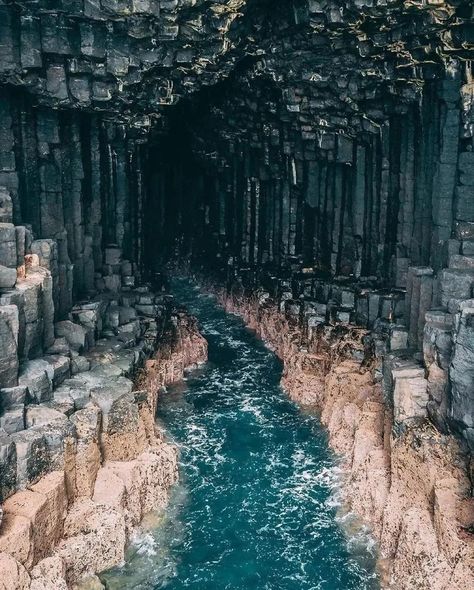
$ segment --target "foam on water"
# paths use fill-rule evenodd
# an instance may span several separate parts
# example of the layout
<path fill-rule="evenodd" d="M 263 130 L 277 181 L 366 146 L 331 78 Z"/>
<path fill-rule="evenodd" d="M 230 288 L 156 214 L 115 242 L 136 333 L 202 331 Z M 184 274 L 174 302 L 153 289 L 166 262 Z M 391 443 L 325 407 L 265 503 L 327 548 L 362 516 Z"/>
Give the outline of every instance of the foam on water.
<path fill-rule="evenodd" d="M 376 590 L 379 586 L 374 571 L 375 546 L 368 530 L 360 525 L 351 513 L 343 513 L 340 489 L 343 472 L 328 449 L 326 437 L 316 417 L 302 412 L 285 396 L 280 387 L 281 365 L 277 358 L 245 328 L 240 319 L 219 309 L 210 297 L 198 294 L 188 283 L 179 281 L 175 287 L 176 295 L 200 320 L 202 331 L 209 342 L 209 363 L 187 376 L 186 381 L 171 389 L 160 400 L 158 420 L 180 449 L 180 482 L 173 491 L 170 505 L 163 514 L 155 516 L 132 541 L 125 564 L 102 577 L 111 590 L 192 589 L 201 590 Z"/>

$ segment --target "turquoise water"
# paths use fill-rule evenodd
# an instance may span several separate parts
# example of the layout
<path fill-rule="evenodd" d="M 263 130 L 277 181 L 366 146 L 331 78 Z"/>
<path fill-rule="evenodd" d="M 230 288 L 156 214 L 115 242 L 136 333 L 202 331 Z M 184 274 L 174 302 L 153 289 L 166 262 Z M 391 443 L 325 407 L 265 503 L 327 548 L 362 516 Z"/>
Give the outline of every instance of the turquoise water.
<path fill-rule="evenodd" d="M 379 588 L 374 572 L 374 560 L 367 546 L 368 537 L 360 532 L 350 539 L 345 535 L 336 516 L 338 471 L 335 461 L 328 449 L 326 437 L 316 417 L 303 412 L 286 398 L 279 385 L 281 365 L 278 359 L 246 329 L 240 319 L 221 310 L 212 298 L 202 295 L 185 281 L 175 283 L 175 296 L 199 319 L 202 331 L 209 343 L 209 364 L 191 374 L 184 383 L 172 388 L 160 399 L 158 420 L 180 449 L 180 482 L 174 491 L 170 506 L 158 526 L 138 536 L 130 548 L 126 565 L 103 577 L 109 589 L 141 589 L 252 590 L 373 590 Z"/>

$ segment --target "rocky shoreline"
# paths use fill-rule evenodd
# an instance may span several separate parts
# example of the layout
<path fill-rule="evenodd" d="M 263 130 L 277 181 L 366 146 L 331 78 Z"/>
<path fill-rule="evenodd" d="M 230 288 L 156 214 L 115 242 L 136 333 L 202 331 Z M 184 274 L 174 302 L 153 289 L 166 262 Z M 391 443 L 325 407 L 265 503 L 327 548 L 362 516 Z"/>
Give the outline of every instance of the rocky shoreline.
<path fill-rule="evenodd" d="M 107 293 L 74 307 L 63 336 L 55 338 L 50 353 L 27 363 L 20 371 L 19 385 L 11 388 L 11 396 L 23 394 L 22 401 L 3 411 L 0 440 L 1 494 L 3 515 L 0 528 L 0 589 L 5 590 L 60 590 L 75 587 L 103 588 L 95 574 L 122 563 L 127 542 L 146 514 L 166 506 L 170 488 L 177 479 L 177 452 L 156 425 L 154 419 L 159 395 L 165 386 L 182 378 L 185 370 L 207 360 L 207 343 L 199 333 L 195 322 L 166 295 L 155 295 L 146 287 L 138 287 L 113 294 Z"/>
<path fill-rule="evenodd" d="M 392 590 L 463 590 L 474 585 L 474 507 L 471 493 L 472 461 L 462 440 L 449 434 L 443 434 L 426 418 L 402 420 L 403 409 L 413 403 L 413 391 L 420 376 L 413 367 L 409 356 L 397 355 L 397 362 L 383 354 L 372 331 L 346 323 L 322 324 L 308 329 L 285 298 L 273 299 L 263 291 L 249 295 L 240 288 L 227 290 L 211 287 L 226 310 L 241 316 L 249 327 L 271 347 L 284 363 L 282 385 L 295 402 L 316 409 L 328 431 L 330 445 L 342 459 L 344 474 L 342 487 L 344 507 L 369 525 L 379 548 L 379 571 L 383 587 Z"/>

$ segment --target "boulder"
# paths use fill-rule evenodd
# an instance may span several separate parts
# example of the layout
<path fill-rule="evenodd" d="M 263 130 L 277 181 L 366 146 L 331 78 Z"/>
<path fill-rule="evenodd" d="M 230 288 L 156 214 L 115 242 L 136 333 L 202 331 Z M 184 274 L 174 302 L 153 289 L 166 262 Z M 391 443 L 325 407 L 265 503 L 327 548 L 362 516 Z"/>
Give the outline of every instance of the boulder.
<path fill-rule="evenodd" d="M 4 411 L 0 418 L 0 427 L 8 434 L 10 434 L 21 431 L 25 429 L 25 409 L 24 405 L 19 405 L 15 406 L 11 406 L 8 410 Z"/>
<path fill-rule="evenodd" d="M 56 355 L 65 356 L 69 355 L 71 351 L 67 340 L 63 337 L 60 338 L 56 338 L 51 345 L 46 351 L 46 354 L 51 355 Z"/>
<path fill-rule="evenodd" d="M 101 420 L 101 414 L 98 408 L 91 404 L 85 408 L 74 413 L 71 418 L 71 421 L 75 427 L 77 435 L 76 478 L 76 497 L 91 497 L 93 493 L 96 477 L 100 467 L 101 457 L 99 445 L 99 440 Z"/>
<path fill-rule="evenodd" d="M 0 289 L 10 289 L 14 287 L 16 283 L 17 279 L 17 272 L 16 268 L 9 268 L 0 264 Z"/>
<path fill-rule="evenodd" d="M 474 305 L 461 310 L 458 316 L 451 365 L 449 369 L 449 375 L 451 383 L 451 400 L 450 417 L 461 431 L 466 428 L 470 429 L 474 428 Z"/>
<path fill-rule="evenodd" d="M 51 365 L 53 369 L 53 387 L 56 388 L 66 379 L 70 377 L 71 369 L 71 362 L 68 356 L 54 355 L 49 355 L 45 357 L 45 361 Z"/>
<path fill-rule="evenodd" d="M 67 582 L 65 578 L 66 570 L 63 560 L 58 555 L 41 560 L 31 571 L 31 583 L 30 590 L 68 590 Z"/>
<path fill-rule="evenodd" d="M 0 186 L 0 223 L 11 223 L 13 218 L 13 204 L 10 192 L 5 186 Z"/>
<path fill-rule="evenodd" d="M 67 506 L 67 499 L 64 472 L 53 472 L 43 478 L 28 490 L 18 492 L 6 500 L 4 507 L 5 514 L 11 514 L 23 517 L 31 521 L 32 533 L 33 559 L 32 563 L 35 564 L 48 555 L 62 537 L 63 527 Z"/>
<path fill-rule="evenodd" d="M 27 387 L 23 386 L 17 386 L 13 387 L 0 389 L 0 411 L 8 409 L 17 406 L 25 404 L 27 393 Z"/>
<path fill-rule="evenodd" d="M 111 246 L 112 247 L 107 247 L 105 250 L 105 264 L 110 265 L 120 265 L 121 263 L 121 250 L 120 248 Z"/>
<path fill-rule="evenodd" d="M 126 530 L 124 516 L 114 509 L 103 505 L 98 505 L 90 500 L 80 500 L 69 511 L 64 524 L 64 540 L 59 543 L 55 553 L 63 559 L 66 565 L 66 575 L 70 584 L 84 577 L 110 568 L 122 562 L 124 558 L 126 539 Z"/>
<path fill-rule="evenodd" d="M 90 370 L 90 363 L 87 358 L 79 354 L 75 355 L 73 353 L 71 360 L 71 371 L 72 375 L 76 375 Z"/>
<path fill-rule="evenodd" d="M 38 482 L 41 478 L 55 470 L 64 470 L 68 478 L 72 477 L 71 472 L 74 468 L 73 461 L 76 443 L 74 426 L 60 413 L 60 418 L 55 419 L 44 425 L 38 425 L 17 433 L 9 435 L 15 446 L 16 458 L 16 483 L 17 489 Z"/>
<path fill-rule="evenodd" d="M 17 488 L 17 455 L 15 443 L 10 436 L 0 434 L 0 502 L 1 502 L 10 496 Z"/>
<path fill-rule="evenodd" d="M 0 222 L 0 264 L 5 267 L 16 269 L 17 265 L 16 234 L 15 231 L 15 226 L 11 223 Z"/>
<path fill-rule="evenodd" d="M 414 362 L 412 363 L 405 363 L 401 366 L 392 368 L 391 372 L 394 385 L 393 392 L 394 422 L 399 426 L 406 425 L 423 418 L 427 417 L 427 404 L 429 400 L 428 393 L 428 383 L 425 377 L 424 368 Z"/>
<path fill-rule="evenodd" d="M 7 553 L 27 568 L 31 568 L 33 561 L 33 533 L 31 520 L 23 515 L 5 512 L 0 533 L 0 552 Z"/>
<path fill-rule="evenodd" d="M 27 407 L 26 412 L 26 428 L 31 428 L 35 426 L 48 425 L 55 421 L 67 421 L 67 417 L 62 413 L 56 410 L 42 404 L 40 405 L 35 405 Z"/>

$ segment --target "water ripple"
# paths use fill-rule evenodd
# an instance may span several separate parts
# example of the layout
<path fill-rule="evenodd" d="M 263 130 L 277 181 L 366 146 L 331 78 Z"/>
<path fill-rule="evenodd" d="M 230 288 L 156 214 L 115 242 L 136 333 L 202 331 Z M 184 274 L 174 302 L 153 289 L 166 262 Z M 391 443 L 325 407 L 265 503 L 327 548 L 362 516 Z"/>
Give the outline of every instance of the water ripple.
<path fill-rule="evenodd" d="M 164 514 L 151 516 L 141 532 L 133 540 L 124 565 L 104 575 L 103 580 L 109 590 L 195 589 L 202 590 L 374 590 L 379 587 L 374 571 L 374 547 L 368 531 L 357 525 L 350 514 L 339 514 L 340 500 L 338 492 L 342 474 L 337 462 L 328 450 L 326 437 L 316 417 L 303 413 L 285 396 L 280 387 L 281 365 L 277 358 L 245 328 L 240 319 L 217 308 L 211 297 L 201 295 L 187 283 L 179 281 L 175 288 L 176 295 L 200 320 L 202 331 L 209 343 L 209 363 L 187 377 L 186 381 L 171 389 L 161 398 L 158 420 L 180 449 L 180 482 L 173 491 L 170 505 Z"/>

